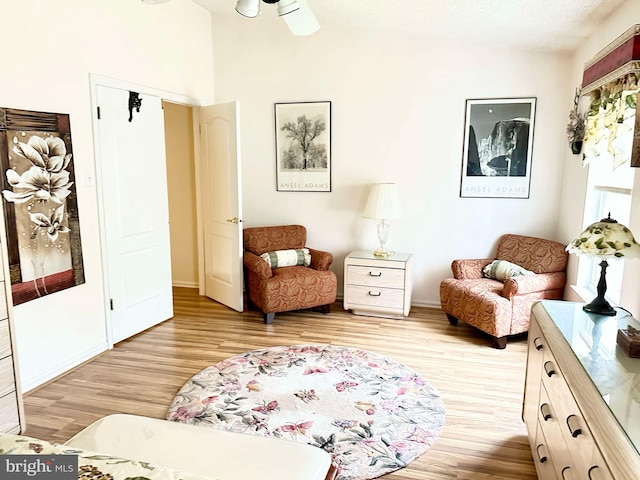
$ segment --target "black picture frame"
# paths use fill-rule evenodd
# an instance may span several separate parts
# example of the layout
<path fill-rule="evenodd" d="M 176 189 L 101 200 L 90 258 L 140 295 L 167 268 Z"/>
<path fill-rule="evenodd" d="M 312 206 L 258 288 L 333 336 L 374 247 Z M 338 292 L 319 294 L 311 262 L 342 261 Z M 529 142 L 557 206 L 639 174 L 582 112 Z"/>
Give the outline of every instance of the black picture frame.
<path fill-rule="evenodd" d="M 536 97 L 513 98 L 466 99 L 463 152 L 460 191 L 460 197 L 473 198 L 529 198 L 536 103 Z"/>
<path fill-rule="evenodd" d="M 315 101 L 314 102 L 280 103 L 274 103 L 276 159 L 276 190 L 283 192 L 331 192 L 331 171 L 332 167 L 331 146 L 331 101 Z"/>

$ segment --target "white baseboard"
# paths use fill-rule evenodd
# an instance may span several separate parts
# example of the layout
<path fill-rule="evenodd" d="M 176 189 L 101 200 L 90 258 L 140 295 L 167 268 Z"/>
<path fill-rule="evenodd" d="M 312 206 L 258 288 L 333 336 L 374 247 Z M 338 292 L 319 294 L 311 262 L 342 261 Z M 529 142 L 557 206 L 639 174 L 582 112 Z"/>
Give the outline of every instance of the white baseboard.
<path fill-rule="evenodd" d="M 187 282 L 173 281 L 172 284 L 173 287 L 195 288 L 199 288 L 199 283 L 197 282 Z"/>
<path fill-rule="evenodd" d="M 44 371 L 41 371 L 38 375 L 28 378 L 21 376 L 20 381 L 22 393 L 24 394 L 36 388 L 69 372 L 80 365 L 94 358 L 100 354 L 108 350 L 107 342 L 84 352 L 78 355 L 69 361 L 56 365 L 52 366 Z"/>

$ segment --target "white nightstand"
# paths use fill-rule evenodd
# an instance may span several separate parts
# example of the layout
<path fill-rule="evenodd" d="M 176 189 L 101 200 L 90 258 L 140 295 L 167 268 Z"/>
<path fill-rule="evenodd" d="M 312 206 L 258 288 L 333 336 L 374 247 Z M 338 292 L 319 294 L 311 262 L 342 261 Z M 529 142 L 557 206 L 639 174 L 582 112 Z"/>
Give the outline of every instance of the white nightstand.
<path fill-rule="evenodd" d="M 345 258 L 344 277 L 344 298 L 343 302 L 345 310 L 352 310 L 353 314 L 394 318 L 401 318 L 409 314 L 411 303 L 411 254 L 405 253 L 395 253 L 391 256 L 386 258 L 375 257 L 372 251 L 357 250 L 352 252 Z"/>

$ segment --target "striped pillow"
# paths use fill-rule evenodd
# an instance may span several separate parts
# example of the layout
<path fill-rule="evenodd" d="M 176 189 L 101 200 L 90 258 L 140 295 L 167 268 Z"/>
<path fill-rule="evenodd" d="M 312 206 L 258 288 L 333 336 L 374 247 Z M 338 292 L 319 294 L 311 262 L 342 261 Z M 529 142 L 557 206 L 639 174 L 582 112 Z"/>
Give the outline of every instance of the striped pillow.
<path fill-rule="evenodd" d="M 308 248 L 299 249 L 281 250 L 263 253 L 260 257 L 266 261 L 271 268 L 294 266 L 298 265 L 301 266 L 309 266 L 311 262 L 311 256 Z"/>

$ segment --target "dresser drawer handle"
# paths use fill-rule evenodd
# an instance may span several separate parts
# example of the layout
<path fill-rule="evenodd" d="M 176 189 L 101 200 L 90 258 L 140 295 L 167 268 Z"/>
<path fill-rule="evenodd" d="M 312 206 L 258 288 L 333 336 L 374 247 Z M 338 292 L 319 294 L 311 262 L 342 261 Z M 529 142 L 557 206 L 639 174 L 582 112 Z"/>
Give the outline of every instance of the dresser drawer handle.
<path fill-rule="evenodd" d="M 369 291 L 368 294 L 370 296 L 377 297 L 381 296 L 381 292 L 379 291 Z"/>
<path fill-rule="evenodd" d="M 572 436 L 573 437 L 575 438 L 582 434 L 582 430 L 580 426 L 580 422 L 579 418 L 575 415 L 571 415 L 569 416 L 568 416 L 566 421 L 568 429 Z"/>
<path fill-rule="evenodd" d="M 588 474 L 589 476 L 589 480 L 604 480 L 606 475 L 602 473 L 602 469 L 598 466 L 594 466 L 589 469 Z"/>
<path fill-rule="evenodd" d="M 551 409 L 550 405 L 546 403 L 544 403 L 540 406 L 540 410 L 542 414 L 544 420 L 547 421 L 552 418 Z"/>
<path fill-rule="evenodd" d="M 565 467 L 562 471 L 562 479 L 565 480 L 573 480 L 574 478 L 573 474 L 570 467 Z"/>
<path fill-rule="evenodd" d="M 535 337 L 537 338 L 534 338 L 533 343 L 535 347 L 536 350 L 540 350 L 543 349 L 543 344 L 539 337 Z"/>
<path fill-rule="evenodd" d="M 547 453 L 545 445 L 541 444 L 539 444 L 536 448 L 540 463 L 545 463 L 547 460 Z"/>
<path fill-rule="evenodd" d="M 551 361 L 547 361 L 544 365 L 544 369 L 546 373 L 548 376 L 549 377 L 550 377 L 557 373 L 556 372 L 552 362 Z"/>
<path fill-rule="evenodd" d="M 380 277 L 382 276 L 382 272 L 377 272 L 377 273 L 370 271 L 369 274 L 369 276 L 374 277 Z"/>

